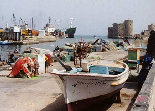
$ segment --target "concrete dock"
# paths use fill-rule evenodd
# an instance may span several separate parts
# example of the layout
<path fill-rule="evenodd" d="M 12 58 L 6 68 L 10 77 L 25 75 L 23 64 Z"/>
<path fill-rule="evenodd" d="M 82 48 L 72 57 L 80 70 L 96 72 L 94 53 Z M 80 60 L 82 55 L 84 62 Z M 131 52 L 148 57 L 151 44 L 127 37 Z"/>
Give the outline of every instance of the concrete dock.
<path fill-rule="evenodd" d="M 3 111 L 67 111 L 66 105 L 65 104 L 65 100 L 61 91 L 55 79 L 58 76 L 52 75 L 49 73 L 40 74 L 38 78 L 27 79 L 19 78 L 10 78 L 4 77 L 10 73 L 10 70 L 4 70 L 0 72 L 0 84 L 1 82 L 0 89 L 0 104 L 0 110 Z M 122 90 L 121 91 L 121 98 L 122 102 L 120 103 L 114 103 L 108 102 L 110 103 L 104 103 L 104 101 L 100 104 L 91 107 L 90 111 L 130 111 L 135 101 L 137 96 L 137 92 L 139 91 L 137 82 L 133 81 L 134 82 L 126 82 Z M 107 52 L 94 52 L 94 54 L 96 54 L 100 55 L 106 60 L 121 60 L 125 57 L 127 56 L 127 51 L 111 51 Z M 56 62 L 51 64 L 53 65 L 49 67 L 49 72 L 53 70 L 52 69 L 56 68 L 63 69 L 61 65 Z M 73 65 L 73 62 L 67 62 L 64 64 L 69 65 Z M 136 75 L 135 71 L 131 71 L 131 74 L 135 74 Z"/>
<path fill-rule="evenodd" d="M 45 42 L 54 42 L 58 39 L 54 36 L 25 36 L 26 39 L 23 39 L 19 41 L 12 41 L 12 44 L 17 45 L 24 45 L 33 44 L 37 44 Z"/>

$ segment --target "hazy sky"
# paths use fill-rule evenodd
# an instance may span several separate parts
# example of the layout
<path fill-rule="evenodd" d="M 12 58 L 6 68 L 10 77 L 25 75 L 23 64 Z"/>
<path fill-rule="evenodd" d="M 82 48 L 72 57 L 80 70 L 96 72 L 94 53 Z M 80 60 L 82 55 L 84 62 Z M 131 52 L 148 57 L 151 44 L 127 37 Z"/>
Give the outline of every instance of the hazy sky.
<path fill-rule="evenodd" d="M 16 18 L 16 21 L 19 25 L 19 21 L 20 17 L 24 20 L 30 25 L 33 16 L 35 27 L 37 29 L 42 29 L 44 26 L 48 21 L 49 17 L 51 17 L 51 22 L 55 27 L 56 25 L 55 19 L 56 20 L 61 19 L 60 25 L 60 29 L 67 28 L 69 27 L 69 22 L 70 22 L 69 18 L 74 18 L 73 25 L 75 27 L 77 27 L 76 35 L 107 35 L 108 31 L 108 27 L 111 27 L 113 23 L 123 23 L 124 20 L 129 20 L 127 19 L 133 20 L 133 30 L 134 34 L 139 33 L 143 30 L 147 30 L 148 26 L 152 23 L 155 23 L 155 0 L 3 0 L 0 5 L 0 27 L 5 27 L 5 22 L 1 19 L 3 15 L 4 20 L 9 23 L 9 27 L 12 26 L 11 19 L 12 17 L 13 19 L 13 12 Z"/>

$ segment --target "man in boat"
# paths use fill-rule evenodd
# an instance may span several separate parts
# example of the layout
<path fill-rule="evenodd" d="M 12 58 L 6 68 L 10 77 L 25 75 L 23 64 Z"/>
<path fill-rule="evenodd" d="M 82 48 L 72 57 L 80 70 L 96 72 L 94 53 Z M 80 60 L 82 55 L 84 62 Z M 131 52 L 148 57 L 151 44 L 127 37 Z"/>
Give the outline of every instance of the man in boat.
<path fill-rule="evenodd" d="M 15 48 L 14 53 L 18 53 L 18 50 L 16 49 Z"/>
<path fill-rule="evenodd" d="M 8 76 L 10 78 L 14 77 L 18 74 L 21 72 L 19 71 L 21 71 L 26 74 L 26 75 L 28 78 L 32 78 L 33 77 L 33 73 L 32 75 L 34 68 L 34 64 L 35 58 L 27 57 L 21 57 L 23 58 L 19 58 L 16 62 L 11 72 Z"/>

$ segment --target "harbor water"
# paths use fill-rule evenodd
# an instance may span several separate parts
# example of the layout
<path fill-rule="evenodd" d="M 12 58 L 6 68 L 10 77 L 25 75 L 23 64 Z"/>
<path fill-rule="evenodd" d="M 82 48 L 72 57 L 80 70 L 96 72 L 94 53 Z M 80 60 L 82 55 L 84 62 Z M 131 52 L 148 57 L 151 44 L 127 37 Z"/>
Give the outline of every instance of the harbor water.
<path fill-rule="evenodd" d="M 61 47 L 65 45 L 65 43 L 74 43 L 82 41 L 87 42 L 89 42 L 94 41 L 98 39 L 107 40 L 111 42 L 114 41 L 123 41 L 123 39 L 110 39 L 106 37 L 108 36 L 96 36 L 94 39 L 94 36 L 82 35 L 75 35 L 75 37 L 73 38 L 69 38 L 57 39 L 56 42 L 46 42 L 37 44 L 23 45 L 0 45 L 0 50 L 1 60 L 3 60 L 7 61 L 8 59 L 8 55 L 12 53 L 14 53 L 12 52 L 16 49 L 21 53 L 28 47 L 35 47 L 39 48 L 48 49 L 52 51 L 54 50 L 56 46 L 57 46 Z"/>

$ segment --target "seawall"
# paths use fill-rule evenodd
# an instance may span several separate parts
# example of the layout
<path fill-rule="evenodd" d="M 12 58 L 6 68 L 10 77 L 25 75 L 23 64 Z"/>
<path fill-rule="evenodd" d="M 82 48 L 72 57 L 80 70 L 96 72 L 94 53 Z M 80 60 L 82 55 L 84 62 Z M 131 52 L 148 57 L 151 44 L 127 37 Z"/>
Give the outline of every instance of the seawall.
<path fill-rule="evenodd" d="M 56 37 L 54 36 L 34 36 L 30 37 L 32 36 L 28 36 L 27 35 L 26 40 L 17 41 L 13 41 L 13 44 L 16 45 L 22 45 L 33 44 L 37 44 L 45 42 L 55 42 L 56 41 Z"/>
<path fill-rule="evenodd" d="M 144 83 L 137 97 L 135 102 L 132 107 L 131 111 L 154 111 L 155 109 L 155 62 L 153 59 L 153 64 L 150 70 Z"/>

